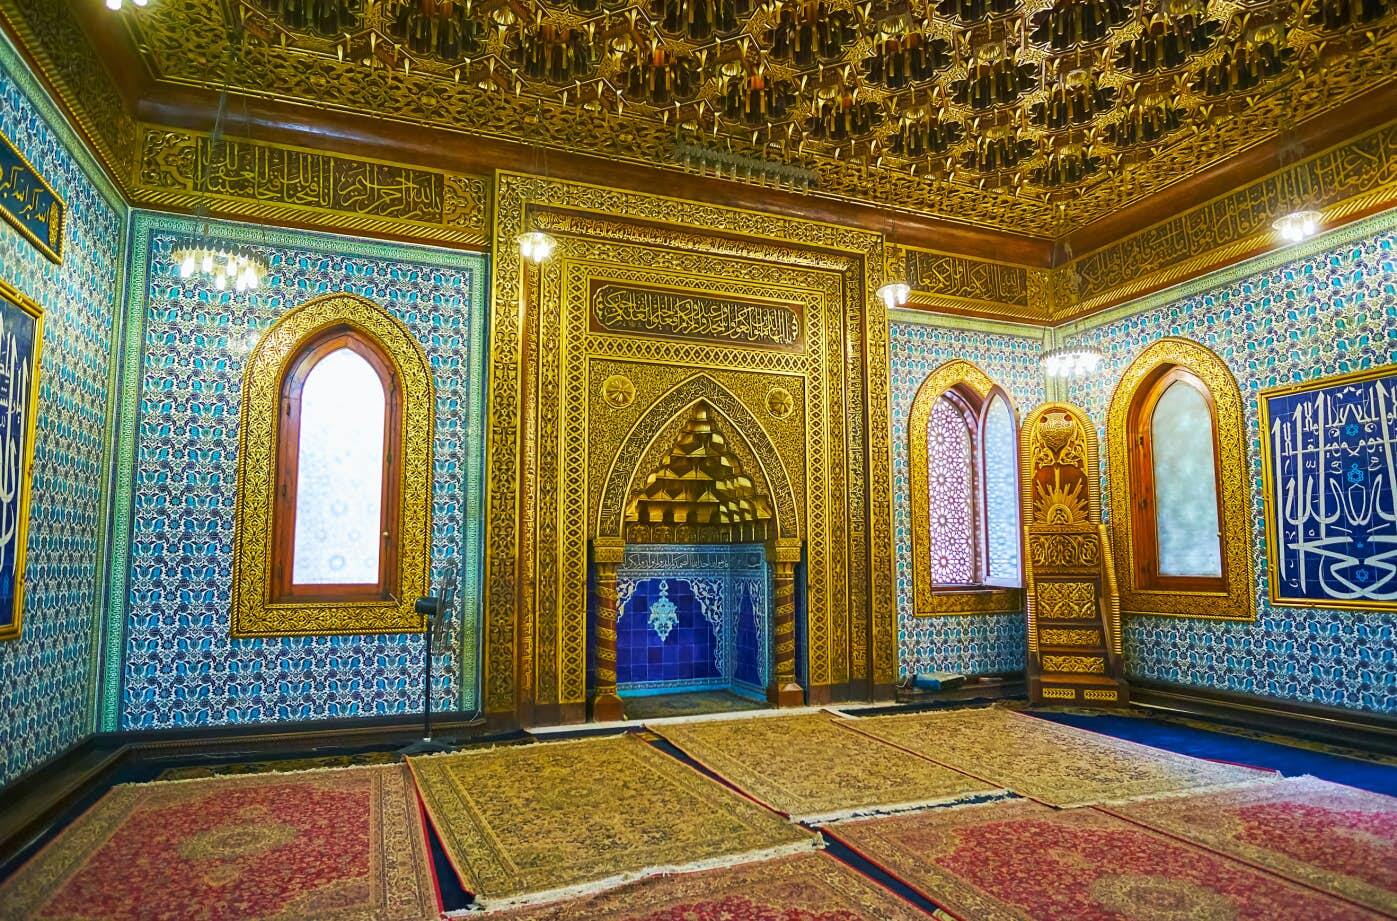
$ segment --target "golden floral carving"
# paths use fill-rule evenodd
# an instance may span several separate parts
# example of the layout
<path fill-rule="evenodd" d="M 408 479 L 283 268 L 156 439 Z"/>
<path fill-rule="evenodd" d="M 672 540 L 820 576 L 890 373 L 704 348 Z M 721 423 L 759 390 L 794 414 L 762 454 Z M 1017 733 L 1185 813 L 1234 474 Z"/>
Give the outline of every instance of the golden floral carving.
<path fill-rule="evenodd" d="M 1249 468 L 1246 455 L 1246 424 L 1240 390 L 1227 364 L 1207 347 L 1188 339 L 1170 336 L 1147 346 L 1125 370 L 1112 395 L 1107 416 L 1112 531 L 1122 607 L 1125 612 L 1250 621 L 1256 618 L 1256 583 L 1252 553 L 1253 542 Z M 1128 447 L 1130 443 L 1129 420 L 1131 407 L 1145 382 L 1165 367 L 1180 367 L 1192 373 L 1207 387 L 1214 406 L 1219 482 L 1219 532 L 1227 582 L 1225 592 L 1174 591 L 1153 590 L 1136 585 L 1137 565 L 1130 513 L 1132 493 Z"/>
<path fill-rule="evenodd" d="M 603 382 L 602 389 L 603 396 L 607 404 L 618 409 L 627 407 L 635 400 L 636 394 L 635 386 L 629 378 L 621 374 L 616 374 L 609 377 Z"/>
<path fill-rule="evenodd" d="M 1099 632 L 1095 630 L 1083 630 L 1052 628 L 1045 628 L 1040 631 L 1040 639 L 1043 644 L 1049 646 L 1083 646 L 1099 644 L 1101 638 Z"/>
<path fill-rule="evenodd" d="M 1054 581 L 1037 582 L 1036 600 L 1039 607 L 1040 617 L 1044 619 L 1091 619 L 1096 617 L 1095 597 L 1093 584 L 1088 582 Z"/>
<path fill-rule="evenodd" d="M 435 430 L 435 390 L 430 367 L 422 347 L 402 323 L 368 299 L 352 294 L 329 294 L 312 298 L 284 315 L 264 333 L 246 362 L 243 380 L 232 581 L 231 636 L 252 637 L 421 632 L 424 620 L 414 609 L 415 599 L 426 594 L 429 583 L 433 438 Z M 295 357 L 303 343 L 322 330 L 335 325 L 347 325 L 372 338 L 395 365 L 402 388 L 399 532 L 399 581 L 389 601 L 271 603 L 272 533 L 281 384 L 287 363 Z"/>
<path fill-rule="evenodd" d="M 1044 672 L 1081 673 L 1104 674 L 1106 670 L 1105 659 L 1095 656 L 1080 656 L 1044 655 L 1041 659 Z"/>

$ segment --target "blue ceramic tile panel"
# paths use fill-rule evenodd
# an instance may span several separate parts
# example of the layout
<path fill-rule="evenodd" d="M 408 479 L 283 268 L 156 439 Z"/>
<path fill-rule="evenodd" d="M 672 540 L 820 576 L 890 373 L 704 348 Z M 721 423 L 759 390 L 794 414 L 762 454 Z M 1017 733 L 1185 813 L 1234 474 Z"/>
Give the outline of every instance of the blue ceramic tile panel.
<path fill-rule="evenodd" d="M 425 643 L 420 635 L 231 639 L 228 631 L 242 364 L 257 333 L 312 296 L 335 292 L 359 293 L 381 305 L 405 324 L 421 344 L 435 373 L 436 407 L 432 525 L 433 585 L 452 569 L 464 575 L 477 560 L 479 494 L 467 485 L 483 448 L 478 417 L 483 375 L 476 345 L 484 318 L 484 256 L 215 222 L 212 234 L 255 250 L 271 266 L 262 288 L 250 294 L 223 293 L 196 279 L 180 279 L 171 251 L 197 231 L 194 224 L 179 217 L 136 214 L 133 245 L 145 283 L 133 276 L 133 310 L 144 331 L 138 415 L 122 729 L 143 729 L 412 713 L 420 709 Z M 474 637 L 478 606 L 465 600 L 448 648 L 434 650 L 434 707 L 450 710 L 474 701 Z"/>
<path fill-rule="evenodd" d="M 93 729 L 89 708 L 95 628 L 100 612 L 100 561 L 104 541 L 109 409 L 109 377 L 125 218 L 124 207 L 6 38 L 0 35 L 0 130 L 64 199 L 68 209 L 61 265 L 54 264 L 6 222 L 0 222 L 0 277 L 45 309 L 27 553 L 25 602 L 20 639 L 0 642 L 0 785 L 67 748 Z"/>
<path fill-rule="evenodd" d="M 1078 335 L 1103 349 L 1108 359 L 1101 374 L 1071 387 L 1071 398 L 1085 406 L 1099 426 L 1104 426 L 1110 396 L 1126 366 L 1146 346 L 1164 336 L 1184 336 L 1208 346 L 1228 364 L 1241 387 L 1246 421 L 1246 443 L 1254 520 L 1252 541 L 1257 577 L 1258 620 L 1244 623 L 1143 616 L 1127 618 L 1124 635 L 1127 670 L 1134 677 L 1387 713 L 1397 711 L 1397 612 L 1272 606 L 1268 599 L 1258 393 L 1263 389 L 1393 363 L 1397 348 L 1397 217 L 1390 212 L 1295 248 L 1284 250 L 1132 306 L 1133 316 L 1115 310 L 1103 323 Z M 1113 471 L 1102 469 L 1108 490 Z"/>

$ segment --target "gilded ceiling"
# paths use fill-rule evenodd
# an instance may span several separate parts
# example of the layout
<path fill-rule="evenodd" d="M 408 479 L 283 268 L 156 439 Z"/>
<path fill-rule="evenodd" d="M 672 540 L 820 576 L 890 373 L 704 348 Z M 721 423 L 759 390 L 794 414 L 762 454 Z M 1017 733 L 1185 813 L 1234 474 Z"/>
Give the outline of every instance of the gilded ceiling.
<path fill-rule="evenodd" d="M 613 158 L 714 172 L 759 184 L 806 188 L 817 194 L 884 204 L 1037 236 L 1059 236 L 1191 175 L 1397 78 L 1397 3 L 1392 0 L 763 0 L 157 0 L 126 19 L 152 72 L 160 80 L 233 90 Z"/>

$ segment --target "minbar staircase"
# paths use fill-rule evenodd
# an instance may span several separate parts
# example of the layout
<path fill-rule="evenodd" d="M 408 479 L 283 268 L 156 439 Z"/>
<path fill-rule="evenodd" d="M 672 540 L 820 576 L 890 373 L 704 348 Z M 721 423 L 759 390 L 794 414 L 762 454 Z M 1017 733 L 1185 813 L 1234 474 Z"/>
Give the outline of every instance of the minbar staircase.
<path fill-rule="evenodd" d="M 1028 691 L 1032 703 L 1068 703 L 1090 706 L 1123 706 L 1129 702 L 1129 687 L 1123 676 L 1119 604 L 1109 537 L 1100 517 L 1098 452 L 1095 431 L 1079 408 L 1067 403 L 1050 403 L 1033 410 L 1023 428 L 1023 506 L 1025 561 L 1025 591 L 1028 627 Z"/>

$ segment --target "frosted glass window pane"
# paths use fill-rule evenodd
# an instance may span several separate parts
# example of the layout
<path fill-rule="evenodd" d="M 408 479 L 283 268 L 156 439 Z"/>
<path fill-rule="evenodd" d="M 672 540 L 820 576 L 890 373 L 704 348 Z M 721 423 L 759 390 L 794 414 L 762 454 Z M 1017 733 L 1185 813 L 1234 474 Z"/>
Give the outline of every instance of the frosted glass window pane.
<path fill-rule="evenodd" d="M 995 394 L 984 421 L 986 526 L 988 556 L 987 583 L 1004 586 L 1020 586 L 1020 559 L 1018 461 L 1012 413 L 1004 397 Z"/>
<path fill-rule="evenodd" d="M 1211 414 L 1203 394 L 1191 384 L 1178 380 L 1167 388 L 1156 404 L 1151 421 L 1152 450 L 1160 576 L 1222 576 Z"/>
<path fill-rule="evenodd" d="M 933 583 L 939 584 L 969 584 L 975 579 L 974 479 L 972 430 L 963 409 L 944 395 L 934 404 L 928 423 L 929 542 Z"/>
<path fill-rule="evenodd" d="M 308 374 L 302 390 L 295 521 L 293 583 L 298 584 L 376 584 L 379 580 L 380 538 L 384 468 L 385 393 L 378 374 L 364 358 L 346 347 L 324 356 Z"/>

